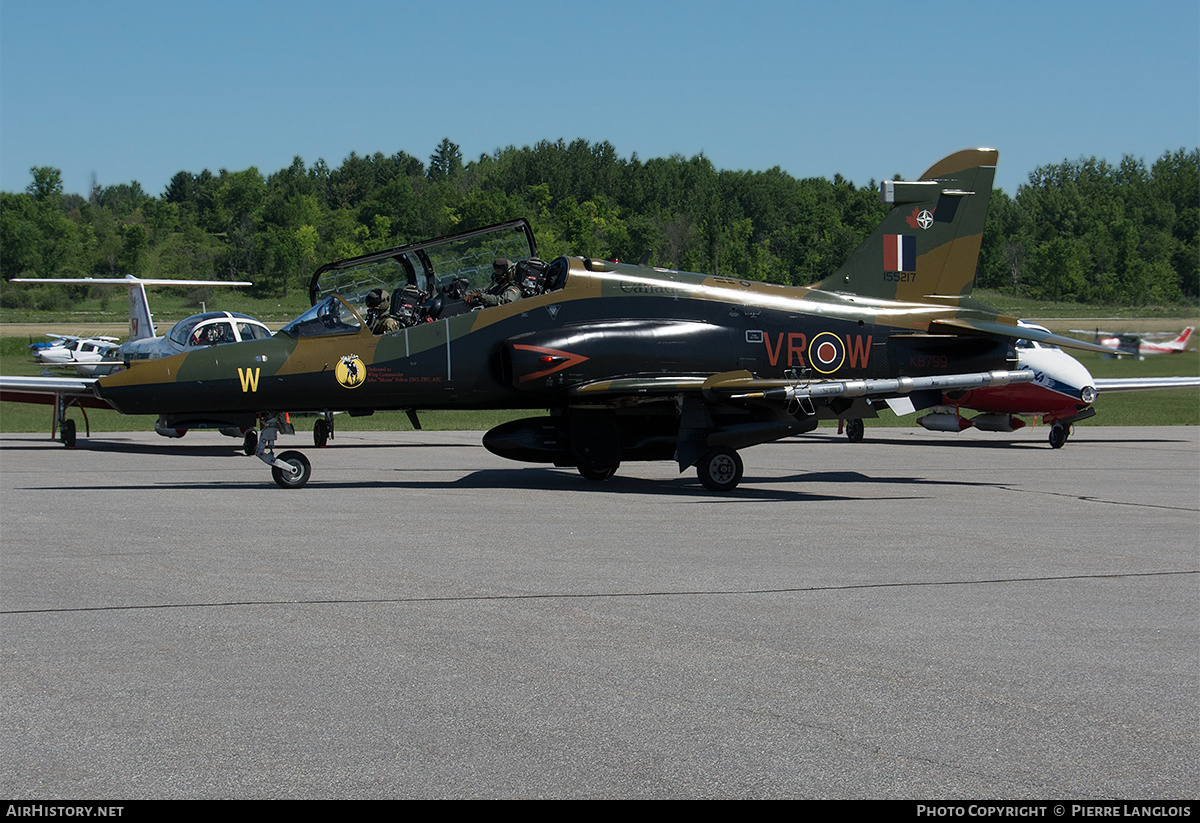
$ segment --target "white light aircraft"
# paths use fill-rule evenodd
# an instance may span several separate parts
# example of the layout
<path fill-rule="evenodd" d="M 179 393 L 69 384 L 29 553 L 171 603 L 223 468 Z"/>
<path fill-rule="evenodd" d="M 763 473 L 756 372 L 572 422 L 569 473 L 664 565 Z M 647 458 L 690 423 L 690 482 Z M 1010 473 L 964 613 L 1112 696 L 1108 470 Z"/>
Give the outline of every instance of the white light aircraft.
<path fill-rule="evenodd" d="M 51 366 L 69 366 L 84 374 L 95 374 L 98 368 L 104 368 L 104 364 L 112 359 L 113 353 L 118 347 L 118 338 L 109 336 L 83 337 L 68 335 L 46 334 L 52 339 L 47 342 L 30 344 L 34 359 L 39 362 Z"/>

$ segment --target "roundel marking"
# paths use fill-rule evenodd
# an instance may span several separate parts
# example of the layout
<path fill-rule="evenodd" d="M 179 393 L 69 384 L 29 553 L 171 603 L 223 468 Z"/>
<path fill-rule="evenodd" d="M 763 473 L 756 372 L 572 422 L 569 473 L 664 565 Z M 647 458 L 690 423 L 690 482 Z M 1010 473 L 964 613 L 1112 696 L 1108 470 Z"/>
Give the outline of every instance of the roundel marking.
<path fill-rule="evenodd" d="M 813 369 L 823 374 L 829 374 L 841 367 L 845 357 L 845 348 L 841 339 L 832 332 L 824 331 L 814 336 L 809 345 L 808 354 L 809 362 Z"/>
<path fill-rule="evenodd" d="M 364 362 L 356 355 L 352 354 L 341 357 L 334 370 L 335 378 L 340 385 L 349 389 L 357 388 L 365 382 L 366 376 L 366 368 Z"/>

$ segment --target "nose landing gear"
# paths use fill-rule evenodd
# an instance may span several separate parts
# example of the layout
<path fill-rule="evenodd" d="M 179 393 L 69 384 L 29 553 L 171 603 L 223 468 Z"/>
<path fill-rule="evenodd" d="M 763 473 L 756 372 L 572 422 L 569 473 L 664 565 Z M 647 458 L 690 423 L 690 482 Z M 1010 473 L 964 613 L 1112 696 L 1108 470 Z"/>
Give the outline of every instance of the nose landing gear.
<path fill-rule="evenodd" d="M 300 488 L 308 482 L 312 473 L 310 461 L 299 451 L 286 451 L 275 457 L 273 450 L 275 441 L 279 433 L 293 433 L 294 431 L 286 416 L 281 413 L 264 416 L 254 455 L 272 468 L 272 476 L 277 485 L 286 489 Z"/>

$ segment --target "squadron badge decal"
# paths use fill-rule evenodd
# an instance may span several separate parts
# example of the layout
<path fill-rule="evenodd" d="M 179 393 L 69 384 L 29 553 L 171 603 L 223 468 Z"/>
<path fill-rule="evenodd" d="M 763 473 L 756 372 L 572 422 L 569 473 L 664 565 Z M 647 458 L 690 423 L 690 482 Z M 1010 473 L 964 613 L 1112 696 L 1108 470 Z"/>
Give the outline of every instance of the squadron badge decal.
<path fill-rule="evenodd" d="M 335 368 L 335 378 L 340 385 L 349 389 L 357 388 L 365 382 L 366 376 L 366 366 L 356 354 L 342 356 Z"/>

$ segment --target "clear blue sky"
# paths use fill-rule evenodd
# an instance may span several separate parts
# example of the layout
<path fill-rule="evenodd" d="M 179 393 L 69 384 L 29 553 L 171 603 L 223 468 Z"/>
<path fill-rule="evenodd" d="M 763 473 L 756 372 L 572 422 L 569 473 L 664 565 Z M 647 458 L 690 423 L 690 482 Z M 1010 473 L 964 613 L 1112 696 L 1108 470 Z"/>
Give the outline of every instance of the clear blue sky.
<path fill-rule="evenodd" d="M 841 175 L 861 185 L 898 174 L 913 177 L 946 154 L 970 146 L 1000 149 L 999 185 L 1012 195 L 1038 165 L 1095 156 L 1117 164 L 1127 153 L 1151 163 L 1166 151 L 1200 146 L 1200 4 L 1193 0 L 1057 2 L 829 2 L 610 0 L 599 2 L 420 0 L 233 0 L 0 0 L 0 191 L 24 191 L 33 165 L 61 168 L 66 192 L 86 194 L 94 180 L 102 186 L 138 181 L 149 194 L 160 195 L 175 172 L 256 168 L 266 176 L 290 164 L 294 156 L 338 166 L 352 150 L 360 154 L 407 152 L 425 162 L 444 136 L 459 144 L 466 161 L 502 148 L 560 139 L 610 142 L 622 158 L 705 154 L 718 169 L 759 171 L 778 166 L 797 177 Z"/>

